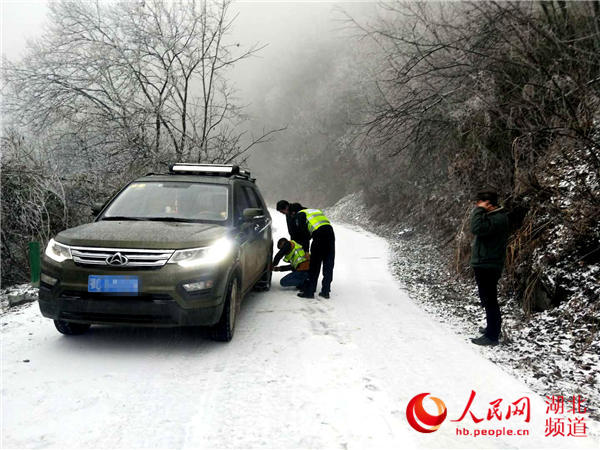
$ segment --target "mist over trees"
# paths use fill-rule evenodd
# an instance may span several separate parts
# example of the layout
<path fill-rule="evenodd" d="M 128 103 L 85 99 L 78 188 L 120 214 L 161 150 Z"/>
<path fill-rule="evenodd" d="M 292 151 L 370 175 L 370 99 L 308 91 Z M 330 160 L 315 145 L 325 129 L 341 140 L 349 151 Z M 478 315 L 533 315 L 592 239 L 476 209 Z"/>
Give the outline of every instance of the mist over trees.
<path fill-rule="evenodd" d="M 278 74 L 279 80 L 254 108 L 257 116 L 264 117 L 272 126 L 287 125 L 287 130 L 271 142 L 256 149 L 249 161 L 263 192 L 271 203 L 283 198 L 295 199 L 307 203 L 330 205 L 346 194 L 361 189 L 360 169 L 356 164 L 361 155 L 357 148 L 350 148 L 368 102 L 368 89 L 373 90 L 372 82 L 366 76 L 369 72 L 372 61 L 366 56 L 375 50 L 370 42 L 356 43 L 348 39 L 352 35 L 342 29 L 345 25 L 340 21 L 337 39 L 306 42 L 299 55 L 294 55 L 295 60 L 281 63 L 285 70 Z M 344 18 L 339 12 L 337 17 Z"/>
<path fill-rule="evenodd" d="M 270 159 L 278 168 L 268 187 L 276 196 L 317 206 L 332 204 L 345 194 L 362 190 L 373 219 L 386 223 L 407 223 L 431 234 L 442 244 L 452 244 L 455 251 L 446 263 L 454 272 L 467 273 L 471 239 L 466 224 L 475 192 L 484 189 L 496 189 L 510 213 L 513 231 L 507 260 L 508 288 L 516 294 L 527 311 L 555 306 L 569 299 L 599 299 L 598 264 L 600 257 L 600 141 L 600 8 L 597 2 L 502 2 L 387 2 L 381 5 L 378 20 L 346 14 L 344 31 L 350 44 L 342 50 L 324 47 L 290 75 L 291 107 L 275 106 L 276 111 L 294 111 L 285 139 L 273 143 Z M 281 95 L 288 106 L 290 97 Z"/>
<path fill-rule="evenodd" d="M 174 158 L 179 161 L 227 162 L 239 159 L 246 149 L 241 146 L 241 108 L 232 101 L 232 90 L 224 73 L 228 67 L 256 52 L 257 46 L 242 51 L 239 44 L 225 43 L 225 37 L 234 23 L 228 16 L 229 3 L 163 2 L 154 0 L 145 2 L 125 2 L 112 4 L 84 2 L 64 2 L 50 4 L 49 29 L 43 39 L 34 44 L 26 58 L 17 64 L 6 64 L 5 79 L 12 90 L 5 107 L 34 131 L 51 130 L 55 139 L 61 143 L 73 136 L 77 141 L 78 151 L 92 151 L 98 165 L 122 157 L 121 163 L 152 168 L 166 165 Z"/>

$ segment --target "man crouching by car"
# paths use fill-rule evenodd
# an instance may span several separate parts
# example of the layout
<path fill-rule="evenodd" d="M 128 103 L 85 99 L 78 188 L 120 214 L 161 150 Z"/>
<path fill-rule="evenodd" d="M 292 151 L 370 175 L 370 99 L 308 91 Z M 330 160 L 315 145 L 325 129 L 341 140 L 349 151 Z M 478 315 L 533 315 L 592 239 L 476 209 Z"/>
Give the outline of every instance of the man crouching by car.
<path fill-rule="evenodd" d="M 473 344 L 491 346 L 498 344 L 501 331 L 501 314 L 497 296 L 497 285 L 503 269 L 509 232 L 508 217 L 505 211 L 498 203 L 498 194 L 491 191 L 477 193 L 476 200 L 476 205 L 471 215 L 471 231 L 475 237 L 473 242 L 471 259 L 470 263 L 473 268 L 482 306 L 485 308 L 487 326 L 480 330 L 482 336 L 472 339 Z"/>
<path fill-rule="evenodd" d="M 294 241 L 281 238 L 277 244 L 279 251 L 275 256 L 273 262 L 273 271 L 292 271 L 280 280 L 281 287 L 295 287 L 302 290 L 308 280 L 310 261 L 310 257 L 309 253 L 305 252 L 302 246 Z M 289 265 L 276 267 L 282 257 L 285 262 L 291 263 Z"/>

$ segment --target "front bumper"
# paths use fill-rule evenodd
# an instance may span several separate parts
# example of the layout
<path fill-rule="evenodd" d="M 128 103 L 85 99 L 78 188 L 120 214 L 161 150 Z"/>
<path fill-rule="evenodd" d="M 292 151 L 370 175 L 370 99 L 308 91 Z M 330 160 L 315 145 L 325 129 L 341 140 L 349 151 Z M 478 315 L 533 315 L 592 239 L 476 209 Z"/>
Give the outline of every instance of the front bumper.
<path fill-rule="evenodd" d="M 113 324 L 163 326 L 212 325 L 217 323 L 222 313 L 223 305 L 209 306 L 185 309 L 180 306 L 168 295 L 117 296 L 93 297 L 87 296 L 85 292 L 78 295 L 72 292 L 58 297 L 53 295 L 51 289 L 42 285 L 39 291 L 39 304 L 42 315 L 49 318 L 78 322 L 102 324 Z"/>
<path fill-rule="evenodd" d="M 44 257 L 42 264 L 42 272 L 59 281 L 53 286 L 42 282 L 39 291 L 39 304 L 42 315 L 48 318 L 86 323 L 161 326 L 185 326 L 192 325 L 209 326 L 217 323 L 222 313 L 227 284 L 230 273 L 231 262 L 208 269 L 184 269 L 174 264 L 168 264 L 158 269 L 146 270 L 118 270 L 99 267 L 81 267 L 69 260 L 59 264 Z M 92 293 L 88 292 L 88 275 L 135 275 L 139 278 L 140 291 L 136 294 L 126 294 Z M 181 285 L 198 280 L 212 280 L 212 288 L 188 294 Z"/>

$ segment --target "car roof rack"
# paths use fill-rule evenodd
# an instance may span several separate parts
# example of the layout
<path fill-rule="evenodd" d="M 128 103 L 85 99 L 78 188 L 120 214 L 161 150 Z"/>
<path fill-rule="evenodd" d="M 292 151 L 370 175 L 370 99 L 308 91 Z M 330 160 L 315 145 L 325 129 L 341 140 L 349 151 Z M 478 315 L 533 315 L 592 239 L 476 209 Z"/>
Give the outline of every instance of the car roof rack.
<path fill-rule="evenodd" d="M 208 176 L 217 176 L 232 177 L 244 179 L 254 182 L 256 180 L 251 177 L 251 172 L 245 169 L 241 169 L 236 165 L 214 164 L 177 163 L 169 165 L 169 172 L 173 174 L 190 174 Z"/>
<path fill-rule="evenodd" d="M 251 173 L 249 170 L 245 169 L 239 169 L 239 174 L 234 177 L 239 178 L 240 178 L 248 180 L 254 183 L 256 179 L 251 177 Z"/>

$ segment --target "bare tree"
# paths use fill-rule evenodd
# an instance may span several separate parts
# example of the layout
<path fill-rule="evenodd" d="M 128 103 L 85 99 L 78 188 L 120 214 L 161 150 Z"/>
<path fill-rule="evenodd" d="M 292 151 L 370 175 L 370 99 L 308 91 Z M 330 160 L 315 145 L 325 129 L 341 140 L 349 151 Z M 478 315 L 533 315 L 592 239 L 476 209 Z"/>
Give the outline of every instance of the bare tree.
<path fill-rule="evenodd" d="M 387 18 L 373 26 L 366 26 L 351 18 L 351 22 L 378 43 L 385 53 L 386 63 L 377 82 L 380 97 L 366 124 L 366 134 L 374 135 L 383 147 L 389 140 L 392 155 L 409 148 L 413 151 L 427 147 L 425 140 L 434 132 L 444 135 L 464 126 L 467 118 L 481 112 L 482 120 L 474 124 L 482 135 L 487 135 L 495 129 L 502 129 L 514 138 L 523 134 L 539 137 L 550 136 L 566 136 L 586 142 L 593 150 L 599 144 L 591 135 L 589 125 L 596 108 L 594 100 L 598 93 L 597 75 L 600 62 L 598 48 L 597 21 L 588 17 L 599 8 L 594 2 L 568 5 L 564 2 L 467 2 L 445 4 L 418 2 L 396 2 L 383 5 L 388 13 Z M 600 170 L 598 155 L 594 152 L 596 167 Z M 576 21 L 582 29 L 574 31 Z M 545 18 L 539 16 L 543 10 Z"/>
<path fill-rule="evenodd" d="M 240 126 L 244 119 L 241 108 L 232 101 L 232 88 L 227 85 L 225 72 L 229 67 L 259 50 L 256 45 L 245 50 L 225 39 L 236 18 L 229 18 L 229 0 L 219 2 L 166 2 L 158 0 L 112 3 L 64 0 L 50 5 L 50 26 L 45 36 L 34 44 L 26 58 L 18 64 L 5 63 L 4 77 L 10 90 L 5 105 L 12 116 L 22 118 L 22 124 L 37 130 L 52 129 L 61 147 L 77 144 L 83 154 L 90 152 L 102 167 L 109 161 L 125 161 L 136 167 L 157 167 L 174 160 L 214 162 L 233 161 L 246 152 L 238 143 L 245 138 Z M 274 130 L 250 140 L 249 146 L 264 141 Z"/>

